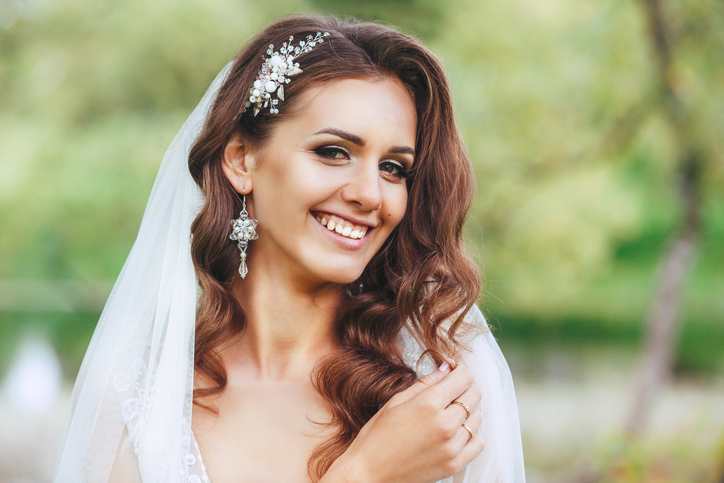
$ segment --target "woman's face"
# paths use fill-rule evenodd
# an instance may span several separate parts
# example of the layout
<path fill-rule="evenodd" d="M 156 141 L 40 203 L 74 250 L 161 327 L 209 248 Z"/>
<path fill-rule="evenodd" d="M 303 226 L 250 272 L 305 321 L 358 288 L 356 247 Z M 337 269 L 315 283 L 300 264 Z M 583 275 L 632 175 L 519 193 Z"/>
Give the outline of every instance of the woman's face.
<path fill-rule="evenodd" d="M 258 240 L 251 243 L 249 251 L 249 275 L 258 270 L 285 274 L 315 283 L 348 283 L 356 280 L 404 216 L 407 200 L 406 176 L 414 161 L 417 119 L 413 100 L 402 83 L 396 77 L 379 80 L 345 79 L 310 88 L 299 96 L 297 114 L 275 124 L 267 141 L 260 148 L 246 147 L 244 157 L 246 173 L 252 190 L 249 198 L 250 212 L 258 221 Z"/>

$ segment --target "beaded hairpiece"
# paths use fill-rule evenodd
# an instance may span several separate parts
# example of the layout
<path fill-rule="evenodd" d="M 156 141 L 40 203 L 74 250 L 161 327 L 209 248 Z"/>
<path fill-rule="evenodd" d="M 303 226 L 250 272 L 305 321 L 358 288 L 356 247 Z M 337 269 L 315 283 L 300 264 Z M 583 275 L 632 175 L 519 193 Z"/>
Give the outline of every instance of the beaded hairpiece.
<path fill-rule="evenodd" d="M 280 100 L 284 102 L 284 85 L 290 82 L 289 77 L 303 72 L 294 60 L 301 54 L 311 51 L 316 44 L 324 42 L 324 37 L 331 35 L 327 32 L 323 33 L 317 32 L 316 36 L 308 35 L 305 40 L 300 41 L 298 46 L 292 47 L 293 36 L 289 36 L 289 42 L 284 42 L 278 52 L 274 52 L 274 45 L 270 44 L 267 50 L 267 56 L 264 60 L 253 84 L 250 90 L 250 96 L 245 105 L 245 110 L 253 104 L 255 117 L 261 109 L 269 107 L 269 113 L 278 113 L 277 105 Z M 277 98 L 272 98 L 272 94 L 276 92 Z"/>

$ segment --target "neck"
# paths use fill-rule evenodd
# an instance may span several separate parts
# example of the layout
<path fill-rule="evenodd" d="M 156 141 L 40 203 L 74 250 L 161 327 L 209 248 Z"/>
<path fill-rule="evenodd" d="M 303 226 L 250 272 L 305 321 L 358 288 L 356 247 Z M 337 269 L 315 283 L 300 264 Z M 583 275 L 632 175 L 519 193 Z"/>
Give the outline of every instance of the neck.
<path fill-rule="evenodd" d="M 234 379 L 243 380 L 308 381 L 314 365 L 323 357 L 331 352 L 333 345 L 333 326 L 341 295 L 341 286 L 337 284 L 327 284 L 312 288 L 293 284 L 287 277 L 276 277 L 269 271 L 259 270 L 236 283 L 232 291 L 243 307 L 246 315 L 246 327 L 241 337 L 222 351 L 230 382 Z"/>

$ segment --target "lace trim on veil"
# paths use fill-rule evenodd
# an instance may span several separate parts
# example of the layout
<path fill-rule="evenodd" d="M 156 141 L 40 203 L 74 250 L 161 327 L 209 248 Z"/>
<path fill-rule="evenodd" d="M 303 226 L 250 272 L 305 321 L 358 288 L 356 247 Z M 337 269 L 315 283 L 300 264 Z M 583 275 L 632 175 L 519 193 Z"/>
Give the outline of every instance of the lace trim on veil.
<path fill-rule="evenodd" d="M 132 365 L 131 372 L 117 374 L 113 380 L 113 385 L 121 401 L 121 415 L 137 458 L 140 458 L 139 447 L 140 420 L 147 405 L 147 398 L 144 396 L 148 372 L 147 365 L 143 359 L 137 358 Z M 183 481 L 189 483 L 210 483 L 206 468 L 203 461 L 198 444 L 191 430 L 190 422 L 184 417 L 182 444 L 190 449 L 183 458 L 183 464 L 179 470 L 182 475 Z"/>

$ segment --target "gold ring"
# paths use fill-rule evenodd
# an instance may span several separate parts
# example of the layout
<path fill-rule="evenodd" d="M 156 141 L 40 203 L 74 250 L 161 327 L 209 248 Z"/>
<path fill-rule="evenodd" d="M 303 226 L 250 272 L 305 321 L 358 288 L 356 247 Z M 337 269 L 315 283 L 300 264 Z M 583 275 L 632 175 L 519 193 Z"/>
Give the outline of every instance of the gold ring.
<path fill-rule="evenodd" d="M 469 433 L 469 437 L 468 441 L 470 441 L 473 437 L 474 435 L 472 431 L 469 427 L 464 424 L 460 425 Z"/>
<path fill-rule="evenodd" d="M 456 400 L 451 403 L 452 404 L 456 404 L 464 408 L 467 414 L 466 419 L 468 419 L 469 418 L 471 414 L 469 409 L 468 406 L 463 403 L 459 401 Z"/>

